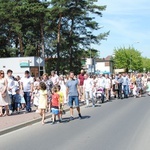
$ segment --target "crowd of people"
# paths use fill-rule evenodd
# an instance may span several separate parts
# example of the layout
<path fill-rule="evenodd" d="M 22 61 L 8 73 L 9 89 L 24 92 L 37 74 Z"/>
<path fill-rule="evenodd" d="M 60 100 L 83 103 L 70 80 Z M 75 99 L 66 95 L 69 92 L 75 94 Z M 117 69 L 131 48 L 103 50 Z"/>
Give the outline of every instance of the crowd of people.
<path fill-rule="evenodd" d="M 70 120 L 74 120 L 73 112 L 73 108 L 76 108 L 80 119 L 82 119 L 80 108 L 80 101 L 86 104 L 86 108 L 91 107 L 95 107 L 98 100 L 103 103 L 112 99 L 112 98 L 125 99 L 130 97 L 139 98 L 143 95 L 142 94 L 147 92 L 150 96 L 150 73 L 129 73 L 131 74 L 126 73 L 112 74 L 111 75 L 107 74 L 91 75 L 87 73 L 83 70 L 81 70 L 80 74 L 76 75 L 72 72 L 67 75 L 57 75 L 55 71 L 51 71 L 51 74 L 44 73 L 41 77 L 31 77 L 30 72 L 26 70 L 23 77 L 18 77 L 20 76 L 14 77 L 13 75 L 13 71 L 9 69 L 5 75 L 4 71 L 0 69 L 0 117 L 5 116 L 13 115 L 15 113 L 19 113 L 24 110 L 27 113 L 31 112 L 33 105 L 36 109 L 36 113 L 40 114 L 42 118 L 42 124 L 44 124 L 45 116 L 46 112 L 52 113 L 52 124 L 56 123 L 56 116 L 58 117 L 58 121 L 61 122 L 65 104 L 68 104 L 70 108 Z"/>

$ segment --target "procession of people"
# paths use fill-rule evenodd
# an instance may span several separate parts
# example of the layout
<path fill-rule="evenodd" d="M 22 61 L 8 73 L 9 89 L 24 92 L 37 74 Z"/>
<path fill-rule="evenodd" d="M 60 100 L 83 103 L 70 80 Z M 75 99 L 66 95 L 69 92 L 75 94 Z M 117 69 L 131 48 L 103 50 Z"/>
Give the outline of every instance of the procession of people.
<path fill-rule="evenodd" d="M 150 93 L 150 73 L 130 73 L 108 74 L 89 74 L 82 70 L 79 74 L 75 75 L 73 71 L 65 75 L 57 75 L 56 71 L 51 71 L 51 74 L 44 73 L 41 77 L 31 77 L 29 70 L 25 71 L 24 76 L 19 78 L 19 76 L 15 77 L 13 75 L 13 71 L 9 69 L 5 75 L 4 70 L 0 70 L 0 117 L 9 116 L 15 114 L 20 114 L 23 110 L 25 113 L 29 113 L 35 111 L 35 113 L 39 113 L 41 116 L 41 120 L 42 124 L 45 124 L 45 117 L 46 113 L 52 113 L 52 124 L 55 124 L 57 122 L 62 122 L 63 116 L 64 105 L 68 105 L 70 109 L 70 120 L 74 120 L 74 108 L 76 108 L 78 113 L 78 118 L 82 119 L 81 111 L 80 107 L 80 103 L 84 103 L 86 108 L 92 107 L 96 107 L 98 103 L 104 103 L 113 99 L 126 99 L 132 97 L 136 98 L 140 98 L 145 92 L 149 97 Z"/>

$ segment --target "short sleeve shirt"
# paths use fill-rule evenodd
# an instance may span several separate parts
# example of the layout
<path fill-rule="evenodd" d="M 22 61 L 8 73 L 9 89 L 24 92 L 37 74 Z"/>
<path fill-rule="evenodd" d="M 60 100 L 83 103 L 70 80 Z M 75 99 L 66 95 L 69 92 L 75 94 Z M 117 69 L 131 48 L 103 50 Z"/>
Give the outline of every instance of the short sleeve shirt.
<path fill-rule="evenodd" d="M 78 88 L 77 90 L 78 80 L 76 79 L 72 79 L 74 80 L 68 80 L 68 83 L 67 81 L 66 85 L 69 90 L 69 96 L 78 96 Z"/>
<path fill-rule="evenodd" d="M 59 94 L 55 93 L 53 94 L 52 95 L 52 102 L 51 100 L 52 106 L 57 107 L 59 107 Z"/>
<path fill-rule="evenodd" d="M 21 83 L 23 83 L 23 91 L 26 92 L 31 92 L 31 84 L 35 83 L 34 82 L 33 78 L 31 77 L 25 78 L 27 77 L 23 77 L 21 80 Z"/>

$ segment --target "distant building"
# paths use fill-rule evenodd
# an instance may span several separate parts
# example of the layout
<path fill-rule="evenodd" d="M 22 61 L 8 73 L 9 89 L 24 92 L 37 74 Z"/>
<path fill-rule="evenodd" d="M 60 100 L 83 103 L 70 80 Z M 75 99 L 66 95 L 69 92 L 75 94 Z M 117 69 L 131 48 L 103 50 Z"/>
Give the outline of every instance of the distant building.
<path fill-rule="evenodd" d="M 87 58 L 86 57 L 85 62 L 83 66 L 83 67 L 87 72 L 92 73 L 98 73 L 96 74 L 103 73 L 107 73 L 111 74 L 114 73 L 113 64 L 112 56 L 108 56 L 105 58 L 97 58 L 95 59 L 91 58 Z"/>
<path fill-rule="evenodd" d="M 102 58 L 98 59 L 95 60 L 96 64 L 95 62 L 95 71 L 98 73 L 111 73 L 111 75 L 114 71 L 113 67 L 113 63 L 112 56 L 107 56 L 106 58 Z"/>
<path fill-rule="evenodd" d="M 45 63 L 44 59 L 43 59 L 39 57 L 11 57 L 7 58 L 0 58 L 0 70 L 4 70 L 5 74 L 9 68 L 10 69 L 13 70 L 13 75 L 16 76 L 18 75 L 22 77 L 23 75 L 24 77 L 24 73 L 26 70 L 30 71 L 31 75 L 36 77 L 40 75 L 42 75 L 43 71 L 43 66 L 44 68 Z"/>

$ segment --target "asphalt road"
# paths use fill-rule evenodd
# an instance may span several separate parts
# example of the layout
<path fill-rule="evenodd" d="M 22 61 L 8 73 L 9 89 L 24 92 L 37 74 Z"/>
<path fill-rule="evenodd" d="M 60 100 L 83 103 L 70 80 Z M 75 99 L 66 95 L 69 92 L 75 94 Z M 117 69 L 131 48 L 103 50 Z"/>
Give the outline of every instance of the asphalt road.
<path fill-rule="evenodd" d="M 46 120 L 47 122 L 44 126 L 39 123 L 27 127 L 7 134 L 0 136 L 0 150 L 48 150 L 109 150 L 150 150 L 150 97 L 146 96 L 138 99 L 130 98 L 129 99 L 117 100 L 103 104 L 99 107 L 93 108 L 84 108 L 84 106 L 81 108 L 83 117 L 85 117 L 82 120 L 76 119 L 72 121 L 53 125 L 50 124 L 50 120 Z M 68 113 L 63 117 L 69 117 Z M 76 110 L 74 116 L 77 116 Z M 68 120 L 67 118 L 64 119 Z"/>

